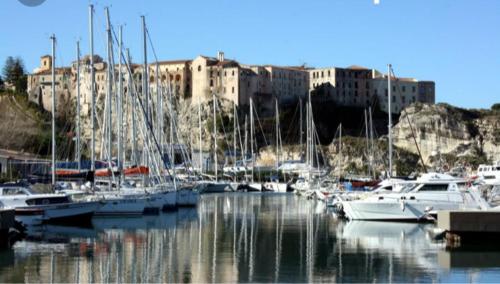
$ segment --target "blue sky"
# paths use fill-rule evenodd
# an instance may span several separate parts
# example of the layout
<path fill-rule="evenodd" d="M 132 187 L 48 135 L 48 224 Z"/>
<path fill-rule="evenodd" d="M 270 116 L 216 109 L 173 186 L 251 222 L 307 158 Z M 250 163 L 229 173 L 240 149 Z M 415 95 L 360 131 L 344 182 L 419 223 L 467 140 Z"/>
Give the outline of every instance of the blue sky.
<path fill-rule="evenodd" d="M 123 0 L 117 1 L 101 0 L 95 2 L 96 16 L 96 52 L 104 55 L 105 34 L 104 7 L 110 6 L 112 25 L 125 24 L 124 38 L 136 62 L 142 60 L 140 15 L 146 15 L 148 27 L 160 59 L 190 59 L 200 54 L 215 55 L 218 50 L 224 51 L 226 56 L 247 64 L 306 65 L 315 67 L 361 65 L 385 71 L 387 63 L 393 63 L 396 75 L 435 81 L 437 101 L 470 108 L 487 108 L 500 100 L 500 86 L 498 82 L 500 62 L 500 0 L 380 0 L 380 5 L 374 5 L 372 0 L 186 0 L 179 1 L 163 0 Z M 22 56 L 29 71 L 37 66 L 41 55 L 50 53 L 50 34 L 55 33 L 58 39 L 57 65 L 67 65 L 75 58 L 75 41 L 81 39 L 82 53 L 88 53 L 88 0 L 48 0 L 39 7 L 27 7 L 14 0 L 3 0 L 0 15 L 2 40 L 0 46 L 0 59 L 2 66 L 6 56 Z"/>

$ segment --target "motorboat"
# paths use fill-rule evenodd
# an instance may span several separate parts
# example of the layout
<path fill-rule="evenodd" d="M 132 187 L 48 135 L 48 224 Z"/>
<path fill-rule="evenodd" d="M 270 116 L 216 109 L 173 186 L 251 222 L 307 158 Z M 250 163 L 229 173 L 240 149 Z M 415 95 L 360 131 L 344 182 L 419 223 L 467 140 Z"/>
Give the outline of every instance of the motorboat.
<path fill-rule="evenodd" d="M 479 165 L 477 172 L 477 178 L 481 179 L 487 184 L 492 184 L 490 185 L 499 184 L 500 182 L 500 161 L 496 161 L 491 165 L 487 165 L 483 164 Z"/>
<path fill-rule="evenodd" d="M 63 194 L 57 194 L 51 193 L 43 194 L 33 193 L 29 187 L 18 185 L 2 185 L 0 188 L 0 207 L 7 209 L 14 209 L 18 221 L 26 225 L 30 225 L 48 222 L 63 222 L 76 220 L 83 221 L 88 221 L 103 205 L 100 201 L 88 201 L 82 202 L 74 201 L 69 195 Z"/>
<path fill-rule="evenodd" d="M 484 204 L 484 200 L 472 190 L 465 190 L 466 180 L 458 179 L 448 175 L 436 173 L 429 173 L 414 181 L 408 181 L 400 183 L 401 189 L 396 192 L 379 191 L 368 195 L 364 198 L 356 200 L 344 200 L 340 197 L 341 205 L 343 212 L 348 219 L 353 220 L 380 220 L 387 221 L 391 220 L 410 221 L 419 221 L 426 220 L 435 216 L 439 210 L 480 209 Z"/>

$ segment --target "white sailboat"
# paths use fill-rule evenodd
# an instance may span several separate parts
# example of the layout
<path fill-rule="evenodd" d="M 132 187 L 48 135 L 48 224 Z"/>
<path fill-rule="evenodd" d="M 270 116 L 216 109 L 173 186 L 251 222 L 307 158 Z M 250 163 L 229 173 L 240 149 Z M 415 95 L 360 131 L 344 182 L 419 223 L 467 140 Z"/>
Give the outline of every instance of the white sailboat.
<path fill-rule="evenodd" d="M 276 134 L 275 132 L 276 146 L 276 172 L 277 176 L 270 181 L 267 182 L 262 185 L 262 188 L 267 191 L 280 192 L 287 192 L 288 184 L 284 182 L 280 182 L 279 177 L 280 155 L 280 151 L 282 150 L 281 143 L 281 136 L 279 118 L 279 107 L 278 100 L 276 97 L 275 104 L 275 126 Z"/>

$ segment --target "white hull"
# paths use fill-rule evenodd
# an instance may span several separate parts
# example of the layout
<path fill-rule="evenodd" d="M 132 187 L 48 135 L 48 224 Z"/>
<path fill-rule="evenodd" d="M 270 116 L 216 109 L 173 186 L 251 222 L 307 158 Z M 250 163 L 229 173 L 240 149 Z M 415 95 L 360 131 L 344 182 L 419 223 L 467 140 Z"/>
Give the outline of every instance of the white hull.
<path fill-rule="evenodd" d="M 139 215 L 143 213 L 146 206 L 146 198 L 136 198 L 116 196 L 111 196 L 102 196 L 104 204 L 96 211 L 95 215 L 103 216 L 104 215 L 108 216 L 119 215 Z"/>
<path fill-rule="evenodd" d="M 262 184 L 258 183 L 250 183 L 246 186 L 248 186 L 248 191 L 262 191 Z"/>
<path fill-rule="evenodd" d="M 455 210 L 460 209 L 460 205 L 457 203 L 444 203 L 420 202 L 414 202 L 408 201 L 403 203 L 391 201 L 389 202 L 373 202 L 353 201 L 351 202 L 342 202 L 344 212 L 347 218 L 351 220 L 386 220 L 388 221 L 393 220 L 414 221 L 423 220 L 428 216 L 426 211 L 431 207 L 433 211 L 438 210 Z"/>
<path fill-rule="evenodd" d="M 268 182 L 263 185 L 263 188 L 265 188 L 265 190 L 276 192 L 287 192 L 288 183 L 272 182 Z"/>
<path fill-rule="evenodd" d="M 91 217 L 103 204 L 100 202 L 73 202 L 71 203 L 67 203 L 47 205 L 40 205 L 21 207 L 16 208 L 16 219 L 20 222 L 26 225 L 36 225 L 41 223 L 61 220 L 77 219 L 83 217 Z"/>

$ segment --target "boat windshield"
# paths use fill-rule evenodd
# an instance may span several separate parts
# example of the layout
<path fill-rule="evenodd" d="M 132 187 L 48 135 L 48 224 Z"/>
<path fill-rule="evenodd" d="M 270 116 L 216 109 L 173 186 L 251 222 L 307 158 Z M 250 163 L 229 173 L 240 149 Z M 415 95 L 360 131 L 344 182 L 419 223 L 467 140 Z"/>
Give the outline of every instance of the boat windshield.
<path fill-rule="evenodd" d="M 5 187 L 1 189 L 0 192 L 2 192 L 2 195 L 6 196 L 13 195 L 29 195 L 30 193 L 30 191 L 28 189 L 19 187 Z"/>
<path fill-rule="evenodd" d="M 403 193 L 407 193 L 414 190 L 418 185 L 419 184 L 413 183 L 409 183 L 405 184 L 402 184 L 400 188 L 399 192 Z"/>

